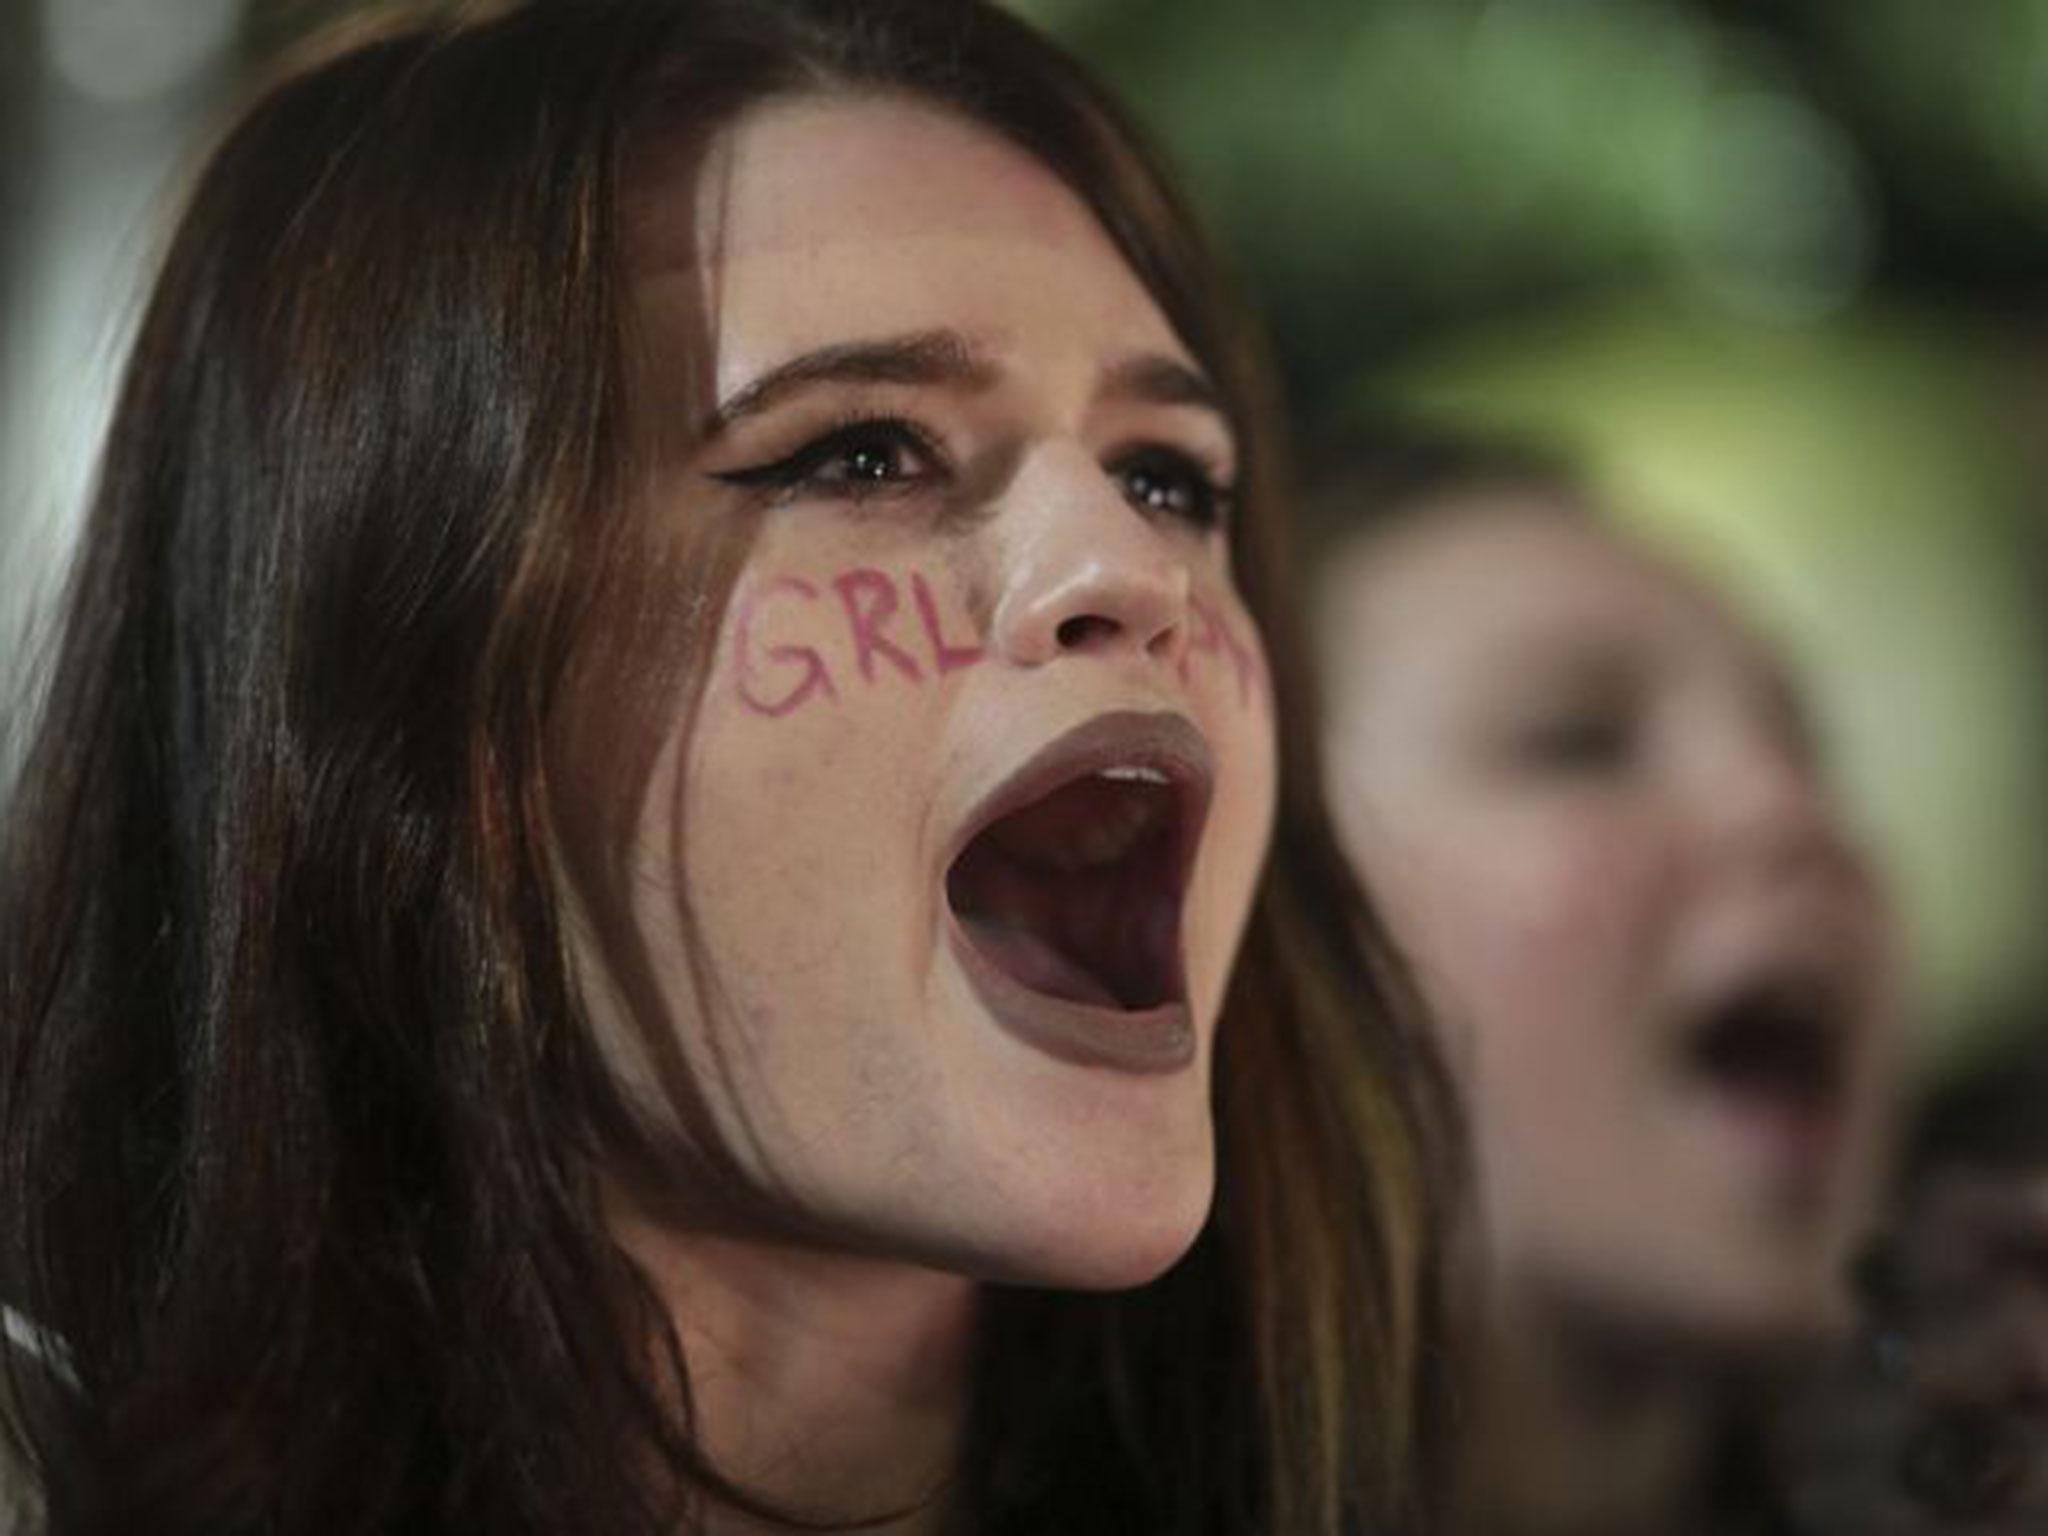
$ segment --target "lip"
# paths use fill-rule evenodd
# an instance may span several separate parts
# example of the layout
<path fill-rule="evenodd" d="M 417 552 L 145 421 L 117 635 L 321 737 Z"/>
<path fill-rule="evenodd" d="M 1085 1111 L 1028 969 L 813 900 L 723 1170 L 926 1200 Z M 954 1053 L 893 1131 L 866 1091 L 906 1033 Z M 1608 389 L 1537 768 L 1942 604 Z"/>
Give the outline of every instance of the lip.
<path fill-rule="evenodd" d="M 1075 780 L 1118 766 L 1148 767 L 1164 776 L 1180 801 L 1172 866 L 1175 886 L 1183 903 L 1213 792 L 1214 760 L 1204 736 L 1185 716 L 1172 712 L 1123 710 L 1095 716 L 1049 742 L 977 803 L 948 847 L 940 872 L 940 884 L 970 843 L 993 824 Z M 1186 1067 L 1196 1056 L 1197 1035 L 1186 998 L 1141 1010 L 1110 1009 L 1051 996 L 1030 989 L 991 962 L 968 937 L 948 900 L 944 903 L 946 941 L 967 982 L 997 1024 L 1022 1042 L 1070 1063 L 1140 1074 L 1170 1073 Z M 1185 975 L 1185 956 L 1176 957 Z"/>
<path fill-rule="evenodd" d="M 1800 1189 L 1817 1189 L 1825 1184 L 1847 1142 L 1846 1112 L 1839 1103 L 1810 1108 L 1715 1099 L 1703 1106 L 1732 1148 L 1743 1149 L 1750 1158 Z"/>

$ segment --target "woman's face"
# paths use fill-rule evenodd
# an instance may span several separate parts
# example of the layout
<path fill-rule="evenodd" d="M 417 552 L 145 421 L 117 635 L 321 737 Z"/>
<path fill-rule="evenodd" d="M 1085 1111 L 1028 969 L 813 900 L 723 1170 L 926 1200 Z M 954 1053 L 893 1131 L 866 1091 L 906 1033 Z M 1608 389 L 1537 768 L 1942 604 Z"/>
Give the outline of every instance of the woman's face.
<path fill-rule="evenodd" d="M 1839 1303 L 1838 1269 L 1873 1196 L 1886 1117 L 1891 947 L 1883 904 L 1865 858 L 1840 825 L 1791 689 L 1773 657 L 1698 583 L 1584 518 L 1527 494 L 1501 492 L 1427 513 L 1340 559 L 1322 594 L 1324 652 L 1333 684 L 1330 766 L 1339 825 L 1438 1004 L 1470 1100 L 1496 1272 L 1520 1292 L 1700 1340 L 1765 1340 L 1825 1323 Z"/>
<path fill-rule="evenodd" d="M 754 108 L 715 142 L 694 194 L 678 185 L 640 232 L 639 302 L 659 369 L 698 361 L 691 315 L 709 314 L 711 418 L 692 452 L 665 474 L 655 516 L 681 522 L 760 508 L 760 532 L 734 590 L 696 722 L 665 740 L 638 816 L 630 913 L 659 991 L 657 1029 L 672 1030 L 764 1220 L 816 1241 L 993 1277 L 1069 1286 L 1146 1280 L 1180 1255 L 1206 1215 L 1214 1175 L 1208 1075 L 1219 1004 L 1268 840 L 1276 768 L 1261 642 L 1234 588 L 1225 540 L 1237 446 L 1205 376 L 1081 202 L 1038 163 L 974 124 L 901 98 L 808 97 Z M 612 989 L 596 987 L 592 1005 L 629 1081 L 653 1078 Z M 686 897 L 710 963 L 703 988 L 685 961 L 677 901 Z"/>

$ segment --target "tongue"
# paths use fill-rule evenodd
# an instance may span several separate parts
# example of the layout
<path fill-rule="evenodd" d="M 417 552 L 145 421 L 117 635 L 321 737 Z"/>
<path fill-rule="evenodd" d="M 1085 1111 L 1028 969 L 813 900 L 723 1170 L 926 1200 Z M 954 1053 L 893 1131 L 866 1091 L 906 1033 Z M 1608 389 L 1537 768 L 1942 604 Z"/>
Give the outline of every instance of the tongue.
<path fill-rule="evenodd" d="M 1013 978 L 1034 990 L 1071 1001 L 1108 1008 L 1122 1007 L 1120 1001 L 1100 978 L 1059 951 L 1039 935 L 992 918 L 962 918 L 963 927 L 977 948 Z"/>
<path fill-rule="evenodd" d="M 1164 959 L 1172 953 L 1177 915 L 1161 884 L 1159 862 L 1165 851 L 1157 830 L 1116 858 L 1071 869 L 1046 864 L 1043 841 L 1034 844 L 1028 833 L 1044 839 L 1050 819 L 1092 802 L 1101 811 L 1113 803 L 1096 794 L 1002 824 L 973 842 L 948 874 L 947 896 L 970 941 L 988 958 L 1027 987 L 1069 1000 L 1125 1010 L 1156 1007 L 1167 1000 L 1174 986 Z M 1082 823 L 1061 829 L 1070 837 L 1083 835 Z"/>

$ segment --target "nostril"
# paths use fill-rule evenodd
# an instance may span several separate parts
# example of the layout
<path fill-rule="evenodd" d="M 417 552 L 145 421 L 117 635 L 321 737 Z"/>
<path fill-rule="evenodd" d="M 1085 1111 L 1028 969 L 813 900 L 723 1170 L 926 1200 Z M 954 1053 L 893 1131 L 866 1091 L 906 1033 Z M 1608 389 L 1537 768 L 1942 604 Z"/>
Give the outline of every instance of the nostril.
<path fill-rule="evenodd" d="M 1064 650 L 1082 650 L 1097 642 L 1113 639 L 1120 631 L 1121 627 L 1115 620 L 1102 615 L 1084 614 L 1067 618 L 1058 624 L 1055 633 L 1058 646 Z"/>

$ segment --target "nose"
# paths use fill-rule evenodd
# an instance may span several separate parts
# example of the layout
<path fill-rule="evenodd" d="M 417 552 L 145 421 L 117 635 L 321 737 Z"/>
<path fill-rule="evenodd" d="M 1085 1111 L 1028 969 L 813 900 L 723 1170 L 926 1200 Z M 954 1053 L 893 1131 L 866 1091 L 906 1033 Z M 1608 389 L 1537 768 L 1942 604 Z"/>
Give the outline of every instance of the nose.
<path fill-rule="evenodd" d="M 1169 531 L 1127 502 L 1109 474 L 1079 448 L 1049 447 L 1022 460 L 1005 496 L 1007 504 L 991 525 L 998 538 L 1002 567 L 989 631 L 994 652 L 1017 665 L 1037 666 L 1068 655 L 1127 652 L 1178 667 L 1188 645 L 1191 575 L 1185 554 Z"/>
<path fill-rule="evenodd" d="M 1747 722 L 1731 730 L 1700 783 L 1698 793 L 1710 839 L 1720 859 L 1775 878 L 1820 877 L 1862 881 L 1868 875 L 1867 860 L 1845 826 L 1831 786 L 1807 749 L 1763 722 Z"/>

